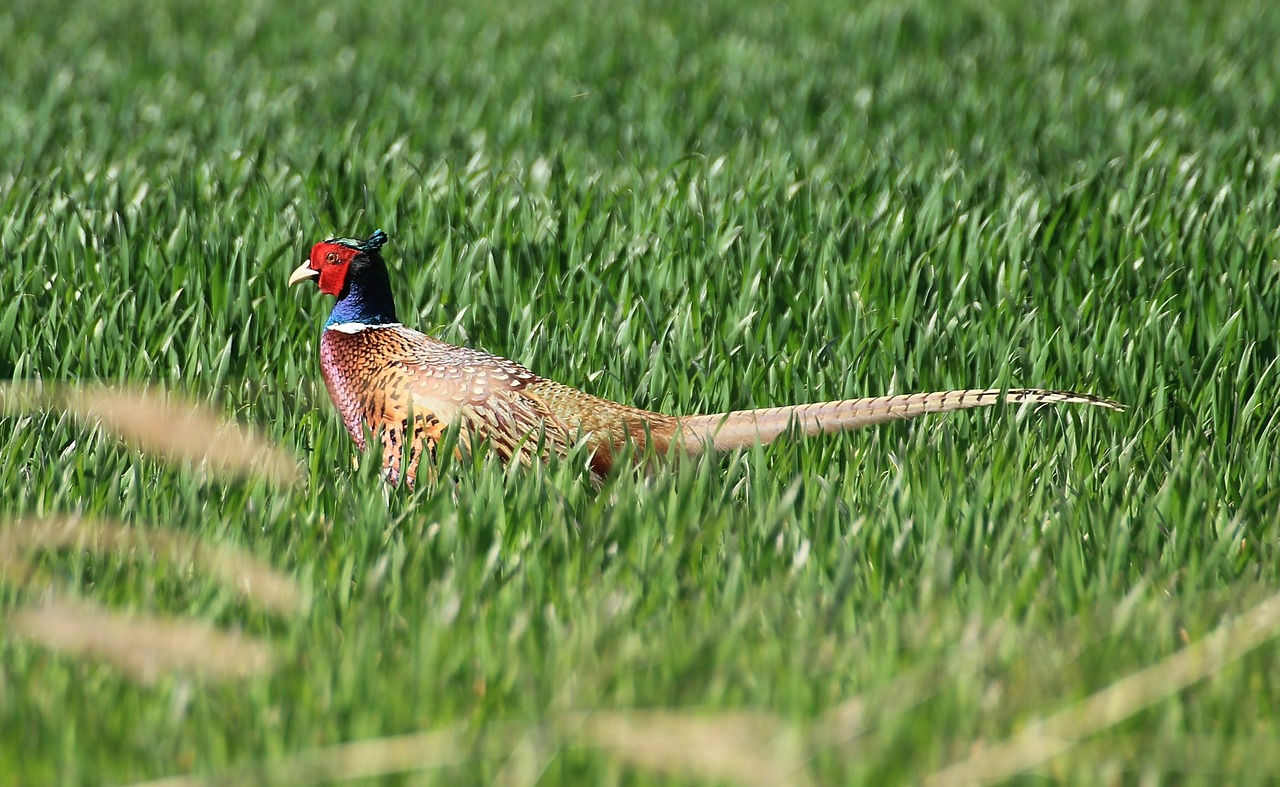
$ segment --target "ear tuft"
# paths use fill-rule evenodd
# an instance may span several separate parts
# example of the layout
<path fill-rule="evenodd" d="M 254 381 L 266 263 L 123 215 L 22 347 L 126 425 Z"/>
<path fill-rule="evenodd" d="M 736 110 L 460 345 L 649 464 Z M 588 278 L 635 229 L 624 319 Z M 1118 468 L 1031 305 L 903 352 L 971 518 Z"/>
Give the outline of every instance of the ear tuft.
<path fill-rule="evenodd" d="M 361 250 L 367 253 L 375 253 L 389 241 L 389 237 L 382 229 L 378 229 L 373 233 L 364 241 L 360 245 Z"/>

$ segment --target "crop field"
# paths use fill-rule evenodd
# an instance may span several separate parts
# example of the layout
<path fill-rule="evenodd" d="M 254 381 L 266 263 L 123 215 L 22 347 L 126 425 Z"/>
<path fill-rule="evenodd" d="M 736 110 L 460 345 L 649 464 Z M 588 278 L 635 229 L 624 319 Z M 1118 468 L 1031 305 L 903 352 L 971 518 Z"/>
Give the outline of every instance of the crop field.
<path fill-rule="evenodd" d="M 1280 19 L 1269 0 L 856 2 L 395 0 L 344 9 L 310 0 L 6 2 L 0 18 L 0 784 L 667 784 L 1274 783 L 1280 759 Z M 443 339 L 515 359 L 542 375 L 627 404 L 679 415 L 951 388 L 1040 387 L 1088 392 L 1124 403 L 1124 413 L 1080 406 L 1001 406 L 619 471 L 593 485 L 582 453 L 532 468 L 440 455 L 433 483 L 388 487 L 376 452 L 355 449 L 323 387 L 316 352 L 332 299 L 285 281 L 315 241 L 380 229 L 402 322 Z"/>

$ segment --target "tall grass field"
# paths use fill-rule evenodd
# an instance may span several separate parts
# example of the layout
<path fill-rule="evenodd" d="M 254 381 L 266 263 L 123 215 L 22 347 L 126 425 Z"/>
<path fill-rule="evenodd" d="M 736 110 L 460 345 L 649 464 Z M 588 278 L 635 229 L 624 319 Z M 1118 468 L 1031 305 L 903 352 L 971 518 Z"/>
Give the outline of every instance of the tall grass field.
<path fill-rule="evenodd" d="M 1274 783 L 1280 768 L 1280 19 L 1271 2 L 765 0 L 319 3 L 312 0 L 6 2 L 0 8 L 0 784 L 286 784 L 681 785 Z M 681 414 L 954 388 L 1039 386 L 1109 396 L 1128 408 L 1001 406 L 615 473 L 593 485 L 581 454 L 532 469 L 440 456 L 437 483 L 388 488 L 376 452 L 356 451 L 321 383 L 317 347 L 331 299 L 285 281 L 315 241 L 380 229 L 392 237 L 385 251 L 402 321 L 443 339 L 515 359 L 545 376 L 627 404 Z"/>

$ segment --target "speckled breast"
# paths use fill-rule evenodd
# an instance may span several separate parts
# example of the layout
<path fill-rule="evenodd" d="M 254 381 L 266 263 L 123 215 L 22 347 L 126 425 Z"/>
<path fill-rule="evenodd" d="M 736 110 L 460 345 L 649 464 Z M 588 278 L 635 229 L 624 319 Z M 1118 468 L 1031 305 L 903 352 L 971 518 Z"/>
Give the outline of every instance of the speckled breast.
<path fill-rule="evenodd" d="M 355 332 L 327 328 L 322 334 L 320 346 L 321 369 L 330 397 L 339 411 L 350 436 L 363 449 L 365 445 L 362 422 L 366 422 L 375 430 L 383 421 L 385 392 L 377 390 L 377 380 L 394 360 L 394 348 L 398 343 L 392 327 L 367 327 Z"/>

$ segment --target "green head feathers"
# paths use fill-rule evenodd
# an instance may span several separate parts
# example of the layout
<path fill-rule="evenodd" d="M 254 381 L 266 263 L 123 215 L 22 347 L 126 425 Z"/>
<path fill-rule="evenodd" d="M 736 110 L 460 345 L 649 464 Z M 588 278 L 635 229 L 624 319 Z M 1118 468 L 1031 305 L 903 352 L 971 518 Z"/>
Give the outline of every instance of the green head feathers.
<path fill-rule="evenodd" d="M 338 244 L 365 253 L 376 253 L 389 241 L 389 237 L 382 229 L 378 229 L 365 239 L 336 237 L 327 239 L 323 243 L 332 244 Z"/>

